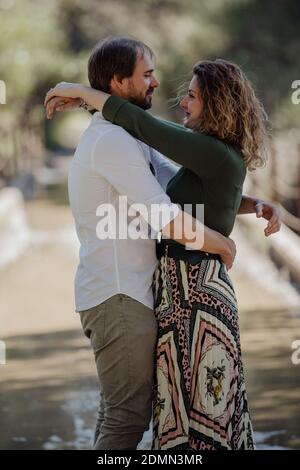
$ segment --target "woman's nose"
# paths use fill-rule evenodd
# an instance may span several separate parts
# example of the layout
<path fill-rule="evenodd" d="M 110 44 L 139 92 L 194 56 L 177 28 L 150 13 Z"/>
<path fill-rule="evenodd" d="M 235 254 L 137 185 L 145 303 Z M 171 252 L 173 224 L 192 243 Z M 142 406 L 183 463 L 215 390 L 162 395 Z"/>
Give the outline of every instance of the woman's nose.
<path fill-rule="evenodd" d="M 180 102 L 180 107 L 184 109 L 185 109 L 187 105 L 186 101 L 186 97 L 184 97 Z"/>

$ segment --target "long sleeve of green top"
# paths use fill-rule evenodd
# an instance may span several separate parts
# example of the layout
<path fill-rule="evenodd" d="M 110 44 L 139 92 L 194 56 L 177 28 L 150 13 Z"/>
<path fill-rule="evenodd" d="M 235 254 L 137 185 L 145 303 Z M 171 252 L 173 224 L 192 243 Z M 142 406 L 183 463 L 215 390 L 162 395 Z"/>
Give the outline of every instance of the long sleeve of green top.
<path fill-rule="evenodd" d="M 167 193 L 173 202 L 178 203 L 184 210 L 184 204 L 192 205 L 192 216 L 197 217 L 196 204 L 204 204 L 204 224 L 228 236 L 232 229 L 242 196 L 242 188 L 246 173 L 246 168 L 242 154 L 234 147 L 214 137 L 192 131 L 182 126 L 158 119 L 140 108 L 116 96 L 111 96 L 106 102 L 103 109 L 104 118 L 122 127 L 136 138 L 146 143 L 182 166 L 182 167 L 169 183 L 167 189 Z"/>

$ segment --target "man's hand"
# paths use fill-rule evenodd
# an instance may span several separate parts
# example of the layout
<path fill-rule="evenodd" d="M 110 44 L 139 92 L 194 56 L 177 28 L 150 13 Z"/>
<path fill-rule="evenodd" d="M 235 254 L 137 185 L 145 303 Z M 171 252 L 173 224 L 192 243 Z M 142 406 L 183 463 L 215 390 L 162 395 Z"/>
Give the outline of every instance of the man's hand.
<path fill-rule="evenodd" d="M 275 204 L 270 202 L 262 201 L 258 201 L 255 205 L 256 218 L 262 218 L 267 219 L 268 223 L 264 231 L 266 237 L 279 231 L 281 226 L 281 216 L 279 207 Z"/>
<path fill-rule="evenodd" d="M 55 111 L 64 111 L 66 110 L 78 108 L 83 102 L 84 101 L 80 98 L 73 98 L 57 97 L 53 97 L 47 102 L 46 107 L 46 114 L 48 119 L 52 119 L 53 115 L 54 115 Z"/>
<path fill-rule="evenodd" d="M 220 255 L 223 262 L 226 266 L 227 270 L 231 269 L 232 266 L 236 255 L 236 247 L 235 243 L 232 239 L 228 238 L 226 238 L 226 250 L 221 253 Z"/>

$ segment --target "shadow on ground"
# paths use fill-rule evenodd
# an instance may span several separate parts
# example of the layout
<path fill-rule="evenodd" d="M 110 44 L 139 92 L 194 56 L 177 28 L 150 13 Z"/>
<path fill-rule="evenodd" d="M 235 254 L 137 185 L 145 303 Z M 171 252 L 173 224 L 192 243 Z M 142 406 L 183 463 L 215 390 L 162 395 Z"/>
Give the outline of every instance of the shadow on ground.
<path fill-rule="evenodd" d="M 98 389 L 95 366 L 89 343 L 80 329 L 64 331 L 5 337 L 7 352 L 7 364 L 0 367 L 1 393 L 0 397 L 1 421 L 0 449 L 88 449 L 91 445 L 98 401 Z M 300 369 L 291 362 L 291 341 L 297 337 L 299 318 L 291 318 L 287 312 L 250 312 L 241 314 L 241 326 L 248 395 L 257 440 L 259 448 L 300 448 L 300 426 L 299 422 L 300 410 Z M 147 432 L 142 443 L 143 448 L 150 447 L 151 433 Z"/>

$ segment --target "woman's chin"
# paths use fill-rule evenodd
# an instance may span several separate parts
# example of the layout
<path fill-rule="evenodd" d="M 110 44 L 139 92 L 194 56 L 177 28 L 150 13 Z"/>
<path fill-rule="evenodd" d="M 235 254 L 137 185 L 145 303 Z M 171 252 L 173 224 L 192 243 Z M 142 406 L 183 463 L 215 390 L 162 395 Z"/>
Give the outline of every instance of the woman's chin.
<path fill-rule="evenodd" d="M 190 128 L 190 129 L 192 128 L 192 124 L 190 118 L 187 118 L 187 117 L 183 119 L 183 124 L 186 128 Z"/>

